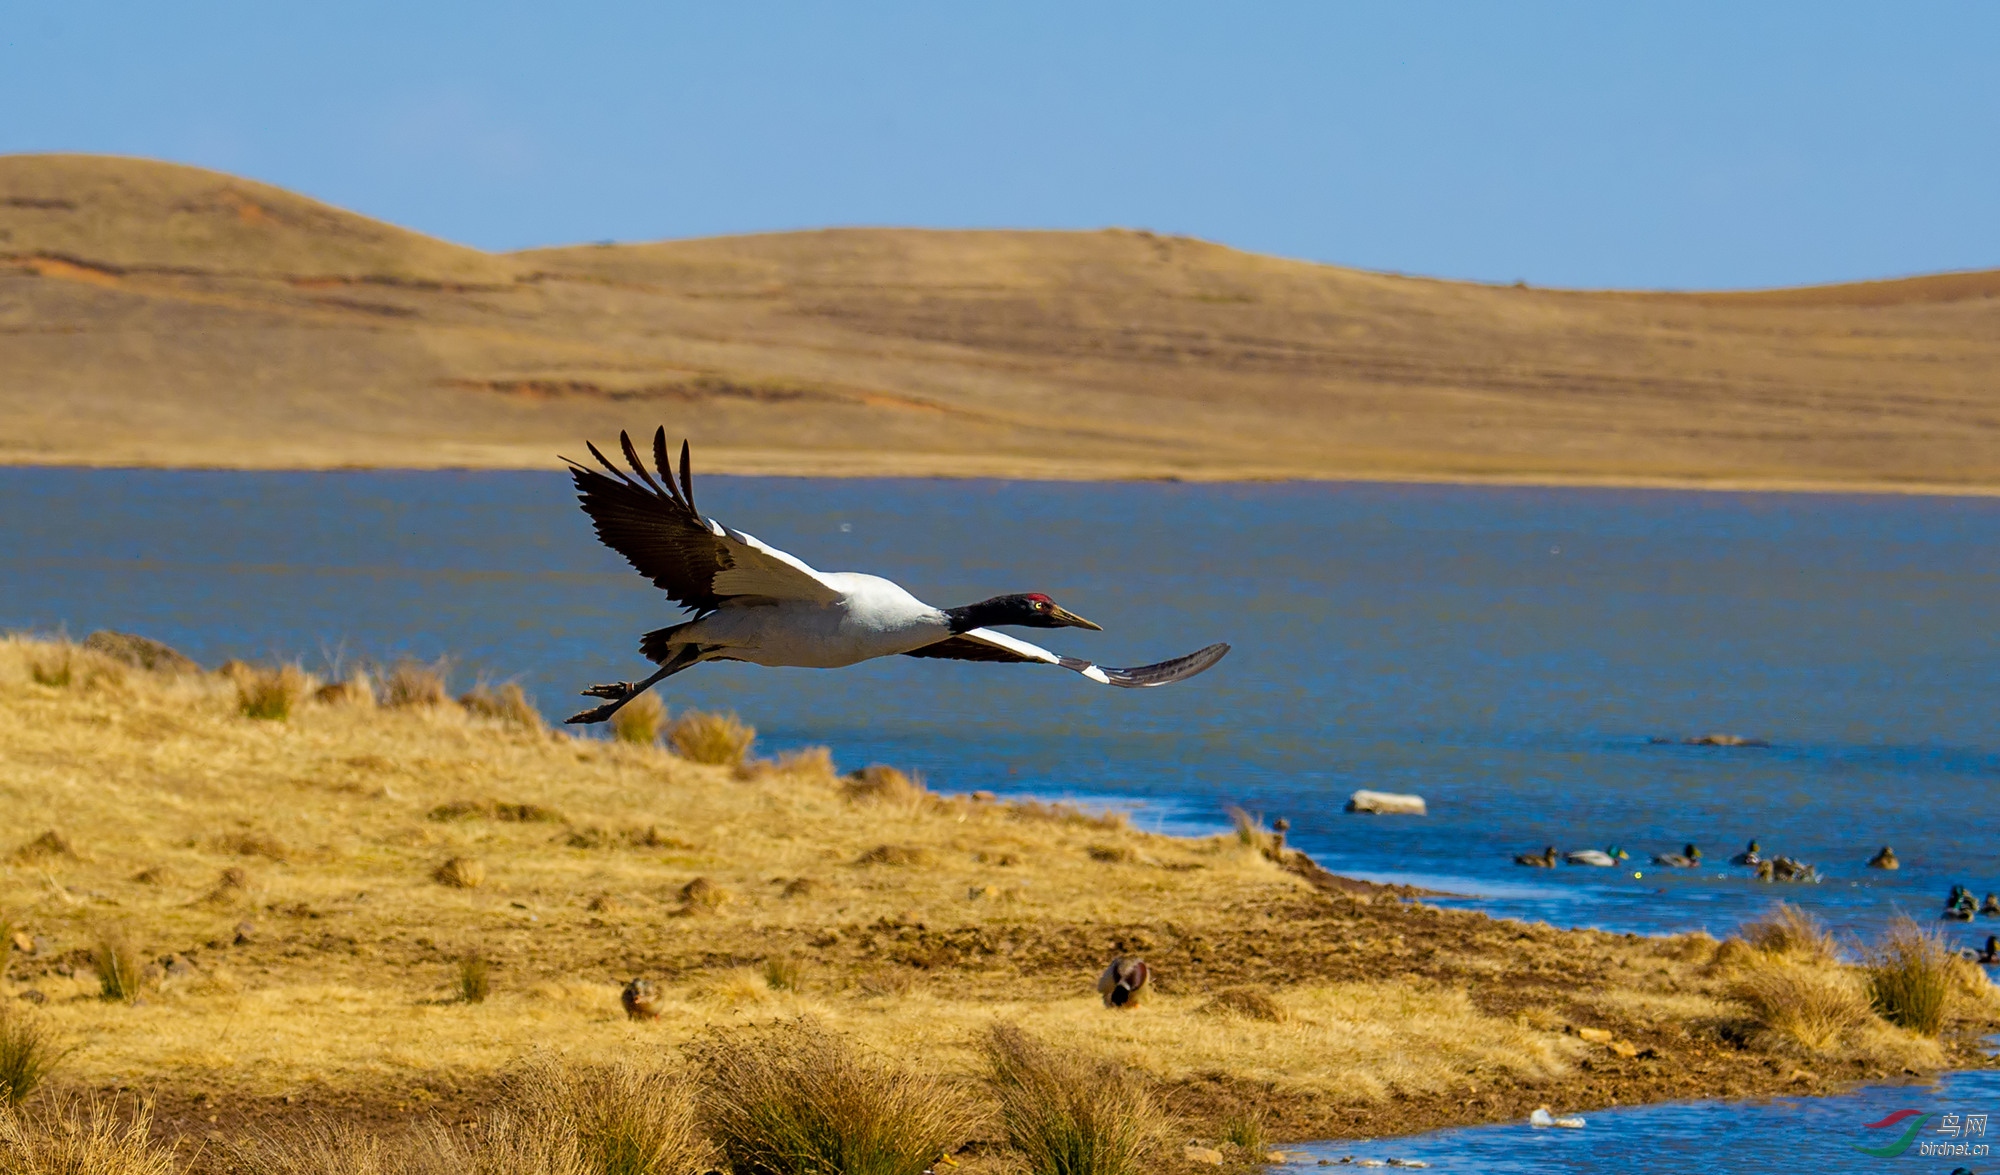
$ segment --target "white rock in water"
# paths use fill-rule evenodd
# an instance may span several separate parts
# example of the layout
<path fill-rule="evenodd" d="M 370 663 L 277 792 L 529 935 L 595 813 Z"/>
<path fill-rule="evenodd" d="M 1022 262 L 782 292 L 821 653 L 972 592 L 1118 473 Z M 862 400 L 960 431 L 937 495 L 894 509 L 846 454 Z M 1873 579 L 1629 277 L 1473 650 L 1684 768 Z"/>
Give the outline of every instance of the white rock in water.
<path fill-rule="evenodd" d="M 1377 792 L 1363 789 L 1353 793 L 1346 807 L 1346 811 L 1352 813 L 1427 815 L 1426 802 L 1418 795 Z"/>

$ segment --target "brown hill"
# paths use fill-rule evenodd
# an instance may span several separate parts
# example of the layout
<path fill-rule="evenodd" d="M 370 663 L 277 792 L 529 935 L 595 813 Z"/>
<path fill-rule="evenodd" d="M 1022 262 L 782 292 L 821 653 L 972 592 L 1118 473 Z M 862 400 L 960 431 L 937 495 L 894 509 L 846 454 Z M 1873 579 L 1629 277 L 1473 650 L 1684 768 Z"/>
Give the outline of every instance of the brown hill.
<path fill-rule="evenodd" d="M 1278 259 L 1151 233 L 840 230 L 489 255 L 374 222 L 262 184 L 172 164 L 80 156 L 0 156 L 0 461 L 252 466 L 546 466 L 585 437 L 657 425 L 694 438 L 708 470 L 1082 477 L 1367 477 L 1996 489 L 2000 473 L 2000 271 L 1804 289 L 1689 295 L 1544 290 L 1415 279 Z"/>

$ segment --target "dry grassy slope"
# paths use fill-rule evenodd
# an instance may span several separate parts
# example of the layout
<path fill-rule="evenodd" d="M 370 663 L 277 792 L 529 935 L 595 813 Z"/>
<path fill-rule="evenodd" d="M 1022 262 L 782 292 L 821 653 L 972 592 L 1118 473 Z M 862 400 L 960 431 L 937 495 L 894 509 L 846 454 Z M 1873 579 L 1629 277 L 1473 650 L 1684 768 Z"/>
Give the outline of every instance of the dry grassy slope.
<path fill-rule="evenodd" d="M 39 1013 L 73 1046 L 67 1081 L 164 1087 L 192 1117 L 217 1112 L 187 1099 L 195 1089 L 268 1106 L 281 1094 L 392 1105 L 475 1094 L 496 1070 L 543 1046 L 584 1058 L 668 1053 L 712 1026 L 808 1014 L 906 1063 L 964 1073 L 976 1067 L 967 1043 L 996 1018 L 1137 1065 L 1195 1119 L 1244 1099 L 1260 1105 L 1281 1137 L 1407 1132 L 1449 1122 L 1519 1118 L 1542 1101 L 1576 1107 L 1724 1093 L 1819 1090 L 1900 1069 L 1983 1063 L 1978 1039 L 1996 1026 L 1990 994 L 1962 1003 L 1944 1048 L 1866 1016 L 1809 1050 L 1758 1033 L 1728 996 L 1734 979 L 1712 939 L 1640 940 L 1408 905 L 1359 882 L 1323 891 L 1235 837 L 1188 841 L 976 798 L 855 799 L 813 759 L 736 774 L 659 752 L 510 727 L 448 705 L 428 711 L 311 704 L 283 722 L 246 718 L 222 675 L 152 676 L 70 648 L 12 639 L 0 642 L 0 914 L 41 941 L 0 984 L 0 1010 L 29 987 L 47 997 Z M 148 958 L 185 960 L 132 1006 L 100 1000 L 89 948 L 107 934 L 122 934 Z M 1134 1012 L 1108 1012 L 1090 990 L 1096 971 L 1117 951 L 1140 951 L 1156 969 L 1155 992 Z M 451 1000 L 452 961 L 470 949 L 495 962 L 494 995 L 478 1006 Z M 630 1023 L 618 1011 L 618 985 L 635 974 L 662 981 L 662 1019 Z M 1210 998 L 1247 984 L 1285 1013 L 1280 1022 L 1210 1008 Z M 455 856 L 480 860 L 485 883 L 470 890 L 439 885 L 432 871 Z M 787 960 L 796 979 L 776 987 L 761 967 Z"/>
<path fill-rule="evenodd" d="M 2000 271 L 1743 294 L 1666 295 L 1512 289 L 1362 273 L 1141 233 L 830 231 L 488 255 L 392 228 L 250 181 L 161 163 L 75 156 L 11 156 L 0 168 L 0 460 L 245 465 L 543 465 L 582 435 L 661 424 L 695 438 L 711 470 L 1057 476 L 1366 476 L 2000 489 Z"/>

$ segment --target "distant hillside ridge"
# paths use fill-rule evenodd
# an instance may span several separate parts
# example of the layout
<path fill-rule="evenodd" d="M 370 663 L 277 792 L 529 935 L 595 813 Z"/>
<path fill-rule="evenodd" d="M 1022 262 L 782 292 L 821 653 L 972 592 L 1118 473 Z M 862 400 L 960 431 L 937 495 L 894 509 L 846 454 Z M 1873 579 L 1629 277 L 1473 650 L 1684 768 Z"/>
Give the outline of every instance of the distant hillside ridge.
<path fill-rule="evenodd" d="M 78 155 L 14 155 L 0 167 L 0 462 L 252 467 L 551 467 L 554 454 L 629 427 L 690 436 L 710 471 L 1084 478 L 1357 478 L 1990 492 L 2000 481 L 2000 269 L 1780 290 L 1681 293 L 1557 290 L 1405 277 L 1241 252 L 1215 243 L 1138 231 L 825 230 L 489 254 L 353 214 L 266 184 L 172 163 Z"/>

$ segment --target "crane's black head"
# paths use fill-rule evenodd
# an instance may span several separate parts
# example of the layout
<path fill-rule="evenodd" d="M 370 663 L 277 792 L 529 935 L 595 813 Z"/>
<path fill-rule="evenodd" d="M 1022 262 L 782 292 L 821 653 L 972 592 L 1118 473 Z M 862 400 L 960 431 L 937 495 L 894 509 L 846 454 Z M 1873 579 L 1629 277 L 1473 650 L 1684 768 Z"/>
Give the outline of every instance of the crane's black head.
<path fill-rule="evenodd" d="M 958 608 L 946 609 L 954 632 L 964 632 L 974 628 L 998 626 L 1015 626 L 1039 628 L 1077 627 L 1101 631 L 1100 626 L 1062 608 L 1046 595 L 1039 593 L 1027 593 L 1001 596 Z"/>

